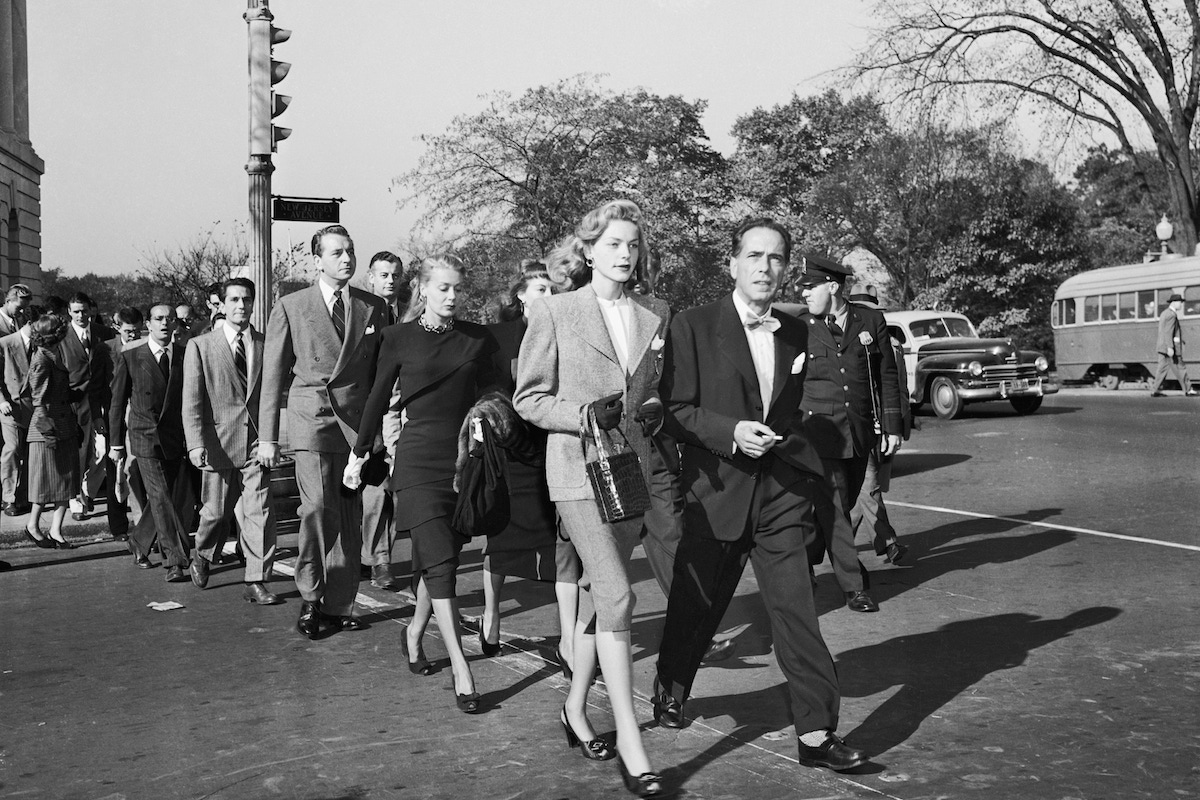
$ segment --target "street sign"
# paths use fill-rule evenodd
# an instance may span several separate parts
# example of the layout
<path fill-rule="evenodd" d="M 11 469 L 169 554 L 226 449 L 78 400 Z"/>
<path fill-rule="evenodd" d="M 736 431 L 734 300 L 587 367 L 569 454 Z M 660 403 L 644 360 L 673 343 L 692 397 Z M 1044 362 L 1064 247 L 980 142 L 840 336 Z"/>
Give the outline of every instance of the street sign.
<path fill-rule="evenodd" d="M 272 219 L 279 221 L 289 221 L 319 223 L 340 223 L 340 206 L 341 198 L 322 199 L 314 198 L 292 198 L 280 196 L 272 196 Z"/>

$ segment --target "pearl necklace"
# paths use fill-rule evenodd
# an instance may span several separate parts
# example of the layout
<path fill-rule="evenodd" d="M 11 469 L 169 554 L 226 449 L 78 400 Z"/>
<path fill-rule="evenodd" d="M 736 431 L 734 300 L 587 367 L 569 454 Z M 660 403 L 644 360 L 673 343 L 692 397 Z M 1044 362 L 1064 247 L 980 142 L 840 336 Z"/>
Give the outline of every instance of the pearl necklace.
<path fill-rule="evenodd" d="M 447 323 L 440 325 L 432 325 L 428 323 L 423 315 L 417 319 L 419 324 L 426 331 L 436 334 L 443 334 L 453 329 L 454 325 L 454 320 L 452 317 Z"/>

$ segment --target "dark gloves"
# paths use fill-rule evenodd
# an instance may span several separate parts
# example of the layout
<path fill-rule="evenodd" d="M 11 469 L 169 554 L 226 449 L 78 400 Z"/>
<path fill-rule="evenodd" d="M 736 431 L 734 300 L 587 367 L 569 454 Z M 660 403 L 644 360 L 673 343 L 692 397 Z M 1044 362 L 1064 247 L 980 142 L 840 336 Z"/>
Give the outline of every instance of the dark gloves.
<path fill-rule="evenodd" d="M 622 392 L 615 393 L 599 399 L 590 404 L 590 410 L 594 415 L 600 430 L 611 430 L 619 425 L 623 411 Z"/>
<path fill-rule="evenodd" d="M 641 424 L 643 435 L 649 436 L 657 432 L 663 423 L 664 415 L 664 405 L 660 402 L 648 401 L 642 404 L 635 415 L 634 419 Z"/>

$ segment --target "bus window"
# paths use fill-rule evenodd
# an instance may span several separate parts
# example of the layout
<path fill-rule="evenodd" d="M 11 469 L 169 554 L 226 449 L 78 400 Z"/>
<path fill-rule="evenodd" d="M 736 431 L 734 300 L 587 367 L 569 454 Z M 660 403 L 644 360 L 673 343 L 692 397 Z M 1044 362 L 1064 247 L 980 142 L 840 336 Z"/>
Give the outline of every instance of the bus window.
<path fill-rule="evenodd" d="M 1061 323 L 1061 315 L 1062 301 L 1057 301 L 1051 304 L 1051 323 L 1052 327 L 1059 327 Z"/>
<path fill-rule="evenodd" d="M 1102 295 L 1101 304 L 1101 319 L 1104 321 L 1115 321 L 1117 318 L 1117 295 L 1113 294 Z"/>
<path fill-rule="evenodd" d="M 1156 309 L 1155 294 L 1154 290 L 1142 290 L 1137 293 L 1137 298 L 1138 315 L 1139 319 L 1153 319 L 1157 317 Z"/>
<path fill-rule="evenodd" d="M 1074 298 L 1063 300 L 1063 325 L 1072 325 L 1076 324 L 1076 302 Z"/>
<path fill-rule="evenodd" d="M 1166 289 L 1159 289 L 1157 292 L 1157 306 L 1156 317 L 1161 315 L 1164 310 L 1169 306 L 1169 297 L 1173 294 L 1173 290 L 1169 288 Z"/>
<path fill-rule="evenodd" d="M 1183 314 L 1189 316 L 1200 315 L 1200 286 L 1190 286 L 1185 288 L 1183 295 L 1184 301 Z"/>
<path fill-rule="evenodd" d="M 1094 322 L 1099 321 L 1099 296 L 1089 296 L 1084 298 L 1084 316 L 1083 323 Z"/>
<path fill-rule="evenodd" d="M 1123 293 L 1119 296 L 1118 315 L 1121 320 L 1128 320 L 1136 318 L 1136 297 L 1135 293 L 1130 292 L 1128 293 Z"/>

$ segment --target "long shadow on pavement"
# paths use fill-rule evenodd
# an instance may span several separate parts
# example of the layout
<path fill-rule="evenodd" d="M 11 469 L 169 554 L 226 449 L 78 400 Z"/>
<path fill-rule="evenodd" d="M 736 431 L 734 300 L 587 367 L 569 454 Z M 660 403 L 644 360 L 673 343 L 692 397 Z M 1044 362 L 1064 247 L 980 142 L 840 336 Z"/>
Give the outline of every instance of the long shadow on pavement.
<path fill-rule="evenodd" d="M 1122 613 L 1117 607 L 1099 606 L 1076 611 L 1060 619 L 1045 619 L 1029 613 L 1011 613 L 949 623 L 931 632 L 901 637 L 840 653 L 836 662 L 843 697 L 866 697 L 898 686 L 902 687 L 875 710 L 847 737 L 855 744 L 874 754 L 884 753 L 905 741 L 915 733 L 922 722 L 993 672 L 1020 667 L 1032 651 L 1067 637 L 1077 630 L 1111 621 Z"/>

